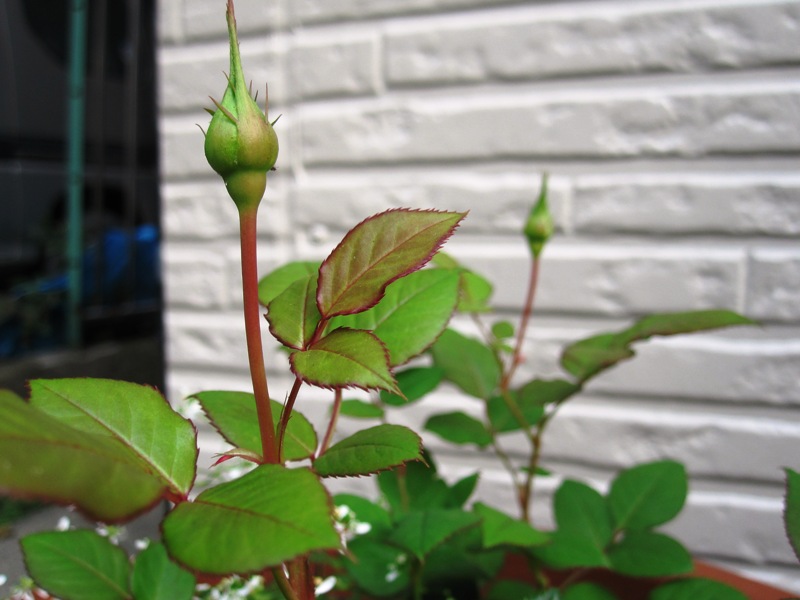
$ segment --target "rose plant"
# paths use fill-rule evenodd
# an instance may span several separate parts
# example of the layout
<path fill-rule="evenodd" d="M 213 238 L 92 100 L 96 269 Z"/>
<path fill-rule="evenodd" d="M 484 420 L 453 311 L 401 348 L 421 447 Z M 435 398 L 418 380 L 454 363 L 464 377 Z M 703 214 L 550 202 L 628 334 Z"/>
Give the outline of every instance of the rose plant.
<path fill-rule="evenodd" d="M 0 390 L 0 492 L 73 506 L 102 523 L 123 523 L 166 501 L 172 506 L 161 523 L 162 538 L 133 557 L 90 529 L 31 534 L 21 542 L 29 574 L 42 590 L 39 597 L 188 600 L 227 576 L 262 576 L 261 598 L 307 600 L 322 592 L 319 576 L 334 573 L 338 581 L 330 593 L 350 597 L 447 598 L 608 598 L 604 591 L 580 581 L 584 569 L 599 566 L 642 577 L 688 573 L 692 561 L 680 543 L 653 529 L 674 517 L 684 504 L 687 486 L 684 468 L 671 460 L 637 466 L 618 475 L 605 497 L 581 482 L 565 481 L 555 494 L 556 532 L 544 532 L 531 525 L 530 510 L 540 466 L 543 433 L 560 408 L 600 372 L 633 356 L 632 345 L 647 338 L 751 323 L 741 315 L 721 310 L 650 316 L 619 332 L 603 334 L 569 345 L 562 357 L 565 378 L 515 381 L 534 300 L 542 251 L 553 231 L 545 184 L 523 230 L 531 252 L 530 286 L 519 325 L 483 322 L 492 288 L 488 281 L 438 251 L 466 215 L 453 211 L 394 209 L 369 217 L 353 228 L 321 263 L 293 262 L 257 279 L 256 214 L 279 151 L 273 124 L 251 96 L 241 68 L 233 2 L 228 0 L 226 15 L 230 42 L 230 72 L 222 100 L 216 101 L 205 136 L 205 155 L 222 179 L 239 213 L 245 333 L 253 393 L 213 390 L 192 395 L 230 446 L 217 463 L 239 458 L 252 466 L 242 476 L 197 490 L 197 436 L 194 424 L 175 411 L 155 388 L 101 379 L 34 380 L 27 400 Z M 476 411 L 439 414 L 427 420 L 426 429 L 451 443 L 492 449 L 513 480 L 519 514 L 515 518 L 482 503 L 468 504 L 478 479 L 477 473 L 450 485 L 441 478 L 415 431 L 389 422 L 389 410 L 417 402 L 445 381 L 475 400 Z M 271 333 L 287 351 L 293 382 L 284 402 L 275 401 L 269 391 L 261 337 L 263 306 Z M 321 436 L 296 407 L 304 385 L 331 390 L 331 411 Z M 330 498 L 324 479 L 378 475 L 381 503 L 348 494 Z M 521 553 L 532 566 L 540 585 L 496 579 L 507 552 Z M 377 417 L 379 421 L 333 443 L 339 415 Z M 479 340 L 447 328 L 454 311 L 474 317 L 485 335 Z M 524 464 L 517 464 L 504 445 L 508 435 L 523 435 L 529 450 Z M 550 589 L 552 569 L 574 569 L 562 592 Z M 344 399 L 348 387 L 371 391 L 372 401 Z M 655 598 L 692 598 L 675 588 Z"/>

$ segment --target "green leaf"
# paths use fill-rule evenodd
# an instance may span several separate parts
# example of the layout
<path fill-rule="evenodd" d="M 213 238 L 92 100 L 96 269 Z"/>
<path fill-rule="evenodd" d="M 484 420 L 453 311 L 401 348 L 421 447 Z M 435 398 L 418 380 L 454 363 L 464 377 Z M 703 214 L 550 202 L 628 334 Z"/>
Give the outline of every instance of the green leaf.
<path fill-rule="evenodd" d="M 106 437 L 118 443 L 139 460 L 144 469 L 151 471 L 168 489 L 177 495 L 186 495 L 194 482 L 197 454 L 196 433 L 191 423 L 173 411 L 164 397 L 154 388 L 127 382 L 104 379 L 78 378 L 72 379 L 34 380 L 30 382 L 30 404 L 58 420 L 65 425 L 81 431 Z"/>
<path fill-rule="evenodd" d="M 523 428 L 519 421 L 514 415 L 509 408 L 506 399 L 501 396 L 494 396 L 487 403 L 488 416 L 493 429 L 496 433 L 502 433 L 518 431 Z M 544 407 L 537 403 L 527 402 L 521 403 L 518 394 L 512 391 L 508 393 L 513 401 L 514 398 L 522 416 L 529 427 L 535 425 L 541 420 L 544 415 Z"/>
<path fill-rule="evenodd" d="M 332 521 L 330 499 L 323 485 L 314 473 L 304 468 L 290 469 L 277 465 L 261 465 L 240 478 L 211 488 L 200 494 L 195 501 L 178 504 L 162 523 L 164 541 L 171 556 L 190 569 L 210 574 L 254 573 L 311 551 L 339 548 L 339 538 Z"/>
<path fill-rule="evenodd" d="M 501 340 L 511 338 L 513 337 L 515 332 L 514 327 L 509 321 L 505 321 L 494 322 L 491 328 L 492 334 L 496 339 Z"/>
<path fill-rule="evenodd" d="M 634 357 L 634 352 L 629 348 L 618 334 L 607 333 L 598 335 L 573 343 L 565 348 L 561 357 L 561 364 L 564 369 L 575 377 L 582 383 L 619 362 Z"/>
<path fill-rule="evenodd" d="M 391 597 L 410 587 L 410 571 L 412 564 L 405 551 L 380 541 L 367 537 L 359 537 L 348 542 L 348 552 L 353 555 L 353 560 L 346 561 L 345 565 L 348 573 L 356 582 L 358 586 L 374 597 Z"/>
<path fill-rule="evenodd" d="M 457 311 L 463 313 L 473 313 L 486 312 L 490 311 L 489 301 L 493 292 L 492 284 L 485 278 L 469 270 L 462 270 L 460 274 L 459 299 L 457 307 Z"/>
<path fill-rule="evenodd" d="M 89 598 L 100 600 L 132 600 L 128 585 L 130 569 L 126 553 L 107 539 L 90 530 L 75 530 L 37 533 L 24 537 L 20 542 L 29 573 L 36 583 L 52 595 L 67 600 L 82 600 Z"/>
<path fill-rule="evenodd" d="M 427 462 L 417 461 L 411 462 L 398 469 L 380 472 L 377 476 L 378 486 L 383 497 L 395 515 L 417 510 L 426 510 L 430 508 L 446 508 L 450 499 L 450 487 L 438 476 L 433 462 L 429 455 L 423 452 L 423 459 Z"/>
<path fill-rule="evenodd" d="M 232 446 L 246 449 L 260 456 L 262 451 L 261 439 L 254 395 L 248 392 L 230 391 L 204 391 L 190 396 L 198 400 L 211 423 Z M 293 461 L 308 458 L 316 451 L 317 437 L 312 425 L 302 414 L 295 410 L 290 418 L 284 441 L 284 459 Z M 275 400 L 270 401 L 274 426 L 277 430 L 283 405 Z"/>
<path fill-rule="evenodd" d="M 384 424 L 360 431 L 330 447 L 325 453 L 314 461 L 314 470 L 322 477 L 339 477 L 367 475 L 422 458 L 421 440 L 415 433 L 406 427 Z"/>
<path fill-rule="evenodd" d="M 482 422 L 460 411 L 440 414 L 431 416 L 424 425 L 425 429 L 434 433 L 446 441 L 457 444 L 475 444 L 482 449 L 492 443 L 492 435 L 485 427 Z"/>
<path fill-rule="evenodd" d="M 363 221 L 349 232 L 342 241 L 324 261 L 319 272 L 318 306 L 322 315 L 326 318 L 363 311 L 377 304 L 391 282 L 420 268 L 426 263 L 453 232 L 465 214 L 461 213 L 433 211 L 418 211 L 406 209 L 395 209 L 378 214 Z"/>
<path fill-rule="evenodd" d="M 451 270 L 459 274 L 459 299 L 456 310 L 462 313 L 470 313 L 487 312 L 491 310 L 489 303 L 493 290 L 491 282 L 482 276 L 464 267 L 453 258 L 439 251 L 432 262 L 439 269 Z"/>
<path fill-rule="evenodd" d="M 472 510 L 482 518 L 483 548 L 493 548 L 499 546 L 517 548 L 528 548 L 542 545 L 549 541 L 549 535 L 534 528 L 526 522 L 515 519 L 485 504 L 477 503 Z"/>
<path fill-rule="evenodd" d="M 685 502 L 688 491 L 687 475 L 683 465 L 674 461 L 659 461 L 635 466 L 620 473 L 612 483 L 608 496 L 609 507 L 614 521 L 614 526 L 618 529 L 626 529 L 643 530 L 663 524 L 678 515 Z"/>
<path fill-rule="evenodd" d="M 321 317 L 316 304 L 317 276 L 315 272 L 295 281 L 279 295 L 269 303 L 267 318 L 270 325 L 270 331 L 282 344 L 290 348 L 301 350 L 305 348 L 311 340 Z"/>
<path fill-rule="evenodd" d="M 373 403 L 355 399 L 348 399 L 341 402 L 340 415 L 355 418 L 380 418 L 384 416 L 385 412 L 381 407 Z"/>
<path fill-rule="evenodd" d="M 554 512 L 559 531 L 575 538 L 582 538 L 601 554 L 612 540 L 613 532 L 609 510 L 604 497 L 597 491 L 585 484 L 574 481 L 568 480 L 563 482 L 556 492 L 554 499 Z"/>
<path fill-rule="evenodd" d="M 690 554 L 678 541 L 666 535 L 650 531 L 628 531 L 621 540 L 610 547 L 608 553 L 612 569 L 623 574 L 639 577 L 656 577 L 677 575 L 689 573 L 693 570 L 693 562 Z"/>
<path fill-rule="evenodd" d="M 477 472 L 459 480 L 450 487 L 445 508 L 459 508 L 463 507 L 475 489 L 479 480 L 480 474 Z"/>
<path fill-rule="evenodd" d="M 369 531 L 356 531 L 357 536 L 371 536 L 380 537 L 389 532 L 392 526 L 391 518 L 384 508 L 360 496 L 349 494 L 337 494 L 333 500 L 339 514 L 339 518 L 348 529 L 364 524 L 369 525 Z"/>
<path fill-rule="evenodd" d="M 475 515 L 455 509 L 434 509 L 425 511 L 413 512 L 402 518 L 390 536 L 389 541 L 409 551 L 422 561 L 435 548 L 457 533 L 480 523 L 480 519 Z"/>
<path fill-rule="evenodd" d="M 584 534 L 558 530 L 551 533 L 551 539 L 549 544 L 531 550 L 536 557 L 549 567 L 556 569 L 562 569 L 580 567 L 609 567 L 610 563 L 606 553 L 597 547 L 590 537 Z"/>
<path fill-rule="evenodd" d="M 414 367 L 406 369 L 395 374 L 397 385 L 403 395 L 399 395 L 384 391 L 380 392 L 381 401 L 385 404 L 392 406 L 403 406 L 422 398 L 435 389 L 442 382 L 444 375 L 444 371 L 437 367 Z"/>
<path fill-rule="evenodd" d="M 413 273 L 394 282 L 386 288 L 385 296 L 371 309 L 357 314 L 338 317 L 331 323 L 333 327 L 342 326 L 373 331 L 385 344 L 389 352 L 391 366 L 403 364 L 429 347 L 445 328 L 454 310 L 458 297 L 458 274 L 441 270 L 425 270 Z"/>
<path fill-rule="evenodd" d="M 617 600 L 617 596 L 603 586 L 588 582 L 584 582 L 571 585 L 561 593 L 561 600 Z"/>
<path fill-rule="evenodd" d="M 688 312 L 655 314 L 643 318 L 630 327 L 617 333 L 605 333 L 576 342 L 565 349 L 561 358 L 561 363 L 565 370 L 583 382 L 621 361 L 633 357 L 634 353 L 629 347 L 632 343 L 650 338 L 655 335 L 671 335 L 705 331 L 724 327 L 756 324 L 752 320 L 728 310 L 702 310 Z"/>
<path fill-rule="evenodd" d="M 138 555 L 135 562 L 131 579 L 131 589 L 136 600 L 192 600 L 196 583 L 194 576 L 170 560 L 164 547 L 161 543 L 152 542 L 147 548 Z"/>
<path fill-rule="evenodd" d="M 520 387 L 517 391 L 518 401 L 523 407 L 529 404 L 532 405 L 545 406 L 551 404 L 560 404 L 580 390 L 580 385 L 561 379 L 546 380 L 536 378 Z"/>
<path fill-rule="evenodd" d="M 0 490 L 22 496 L 55 501 L 66 504 L 75 504 L 95 519 L 111 522 L 123 520 L 154 505 L 166 493 L 164 482 L 147 468 L 137 456 L 112 437 L 76 430 L 22 401 L 12 393 L 0 394 Z"/>
<path fill-rule="evenodd" d="M 669 582 L 655 588 L 651 593 L 650 600 L 748 600 L 748 596 L 740 591 L 721 582 L 704 578 L 687 578 Z"/>
<path fill-rule="evenodd" d="M 477 340 L 467 337 L 451 329 L 446 329 L 431 349 L 435 365 L 444 371 L 445 378 L 455 384 L 467 394 L 487 401 L 494 393 L 496 388 L 500 381 L 501 373 L 500 367 L 492 351 Z"/>
<path fill-rule="evenodd" d="M 656 335 L 664 336 L 697 332 L 733 326 L 750 325 L 757 325 L 756 321 L 729 310 L 712 309 L 686 312 L 653 314 L 641 319 L 622 333 L 629 343 L 636 341 L 644 340 Z"/>
<path fill-rule="evenodd" d="M 796 556 L 800 559 L 800 473 L 788 468 L 785 469 L 786 477 L 786 492 L 784 520 L 787 536 Z"/>
<path fill-rule="evenodd" d="M 383 344 L 374 334 L 364 331 L 345 329 L 337 329 L 325 336 L 306 350 L 293 353 L 290 357 L 292 372 L 309 384 L 326 388 L 335 388 L 358 387 L 364 389 L 384 389 L 395 393 L 399 393 L 388 363 L 388 355 Z"/>
<path fill-rule="evenodd" d="M 541 591 L 526 583 L 514 580 L 500 580 L 495 583 L 490 590 L 486 600 L 507 600 L 511 599 L 520 600 L 559 600 L 558 590 L 555 590 L 555 595 L 543 596 Z"/>
<path fill-rule="evenodd" d="M 547 564 L 554 568 L 595 567 L 608 567 L 610 563 L 605 550 L 613 537 L 610 515 L 605 499 L 593 488 L 578 482 L 567 480 L 559 487 L 554 497 L 554 513 L 559 529 L 553 533 L 551 544 L 540 549 L 536 549 L 536 555 Z"/>
<path fill-rule="evenodd" d="M 268 306 L 270 302 L 286 290 L 292 283 L 309 275 L 317 273 L 320 263 L 309 261 L 296 261 L 281 266 L 264 277 L 259 281 L 258 288 L 258 292 L 259 302 L 264 306 Z"/>

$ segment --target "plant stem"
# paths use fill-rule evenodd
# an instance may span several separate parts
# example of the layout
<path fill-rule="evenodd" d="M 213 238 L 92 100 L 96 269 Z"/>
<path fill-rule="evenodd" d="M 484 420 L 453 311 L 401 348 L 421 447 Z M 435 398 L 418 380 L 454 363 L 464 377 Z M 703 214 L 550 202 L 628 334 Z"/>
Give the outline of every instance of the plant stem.
<path fill-rule="evenodd" d="M 336 388 L 334 402 L 332 409 L 332 414 L 323 440 L 316 454 L 317 457 L 324 453 L 328 448 L 332 439 L 341 408 L 343 394 L 341 388 Z"/>
<path fill-rule="evenodd" d="M 284 596 L 288 600 L 300 600 L 299 598 L 291 586 L 288 579 L 285 574 L 281 565 L 272 569 L 272 573 L 275 581 Z"/>
<path fill-rule="evenodd" d="M 245 329 L 249 364 L 261 437 L 263 462 L 277 464 L 279 460 L 278 450 L 275 441 L 275 434 L 263 354 L 261 331 L 261 321 L 258 298 L 257 245 L 257 208 L 239 210 L 243 293 Z"/>
<path fill-rule="evenodd" d="M 290 417 L 301 386 L 303 381 L 297 376 L 287 399 L 284 405 L 278 429 L 278 452 L 281 463 L 283 460 L 283 454 L 284 440 Z"/>
<path fill-rule="evenodd" d="M 527 328 L 533 309 L 534 302 L 538 281 L 540 259 L 538 256 L 533 258 L 531 265 L 527 294 L 521 319 L 517 334 L 516 342 L 514 352 L 511 363 L 501 382 L 501 390 L 508 390 L 512 378 L 517 368 L 523 362 L 522 352 L 522 348 Z"/>
<path fill-rule="evenodd" d="M 291 582 L 294 582 L 294 590 L 298 600 L 314 600 L 314 587 L 307 556 L 301 556 L 291 560 L 288 564 L 288 568 Z"/>

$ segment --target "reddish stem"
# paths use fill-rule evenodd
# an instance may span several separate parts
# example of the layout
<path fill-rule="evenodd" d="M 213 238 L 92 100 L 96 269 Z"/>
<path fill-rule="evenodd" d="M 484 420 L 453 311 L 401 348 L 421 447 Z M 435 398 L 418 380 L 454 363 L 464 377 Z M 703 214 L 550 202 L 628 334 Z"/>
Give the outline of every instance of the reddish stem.
<path fill-rule="evenodd" d="M 524 360 L 522 356 L 522 348 L 529 321 L 532 313 L 537 286 L 540 260 L 538 256 L 532 260 L 531 266 L 528 290 L 518 331 L 516 341 L 514 352 L 510 366 L 501 383 L 501 390 L 508 390 L 513 376 L 517 368 Z"/>
<path fill-rule="evenodd" d="M 249 364 L 261 437 L 263 462 L 278 465 L 279 457 L 275 439 L 275 434 L 263 354 L 261 331 L 261 319 L 258 296 L 257 245 L 257 208 L 239 210 L 240 224 L 241 254 L 245 327 Z"/>
<path fill-rule="evenodd" d="M 287 399 L 282 412 L 278 430 L 278 451 L 281 462 L 283 461 L 284 438 L 290 417 L 301 386 L 303 381 L 297 376 Z"/>
<path fill-rule="evenodd" d="M 335 429 L 341 407 L 343 395 L 340 387 L 335 390 L 335 397 L 332 409 L 332 414 L 329 422 L 328 427 L 322 442 L 317 452 L 316 457 L 320 456 L 327 450 L 330 445 Z"/>

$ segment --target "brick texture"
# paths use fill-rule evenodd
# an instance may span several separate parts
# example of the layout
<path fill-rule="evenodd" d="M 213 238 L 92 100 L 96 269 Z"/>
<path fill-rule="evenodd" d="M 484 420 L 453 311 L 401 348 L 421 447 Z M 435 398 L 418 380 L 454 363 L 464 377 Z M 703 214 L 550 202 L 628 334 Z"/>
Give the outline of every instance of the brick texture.
<path fill-rule="evenodd" d="M 800 593 L 796 562 L 784 538 L 781 520 L 782 466 L 800 468 L 800 335 L 800 4 L 795 0 L 575 0 L 536 2 L 506 0 L 238 0 L 237 9 L 245 71 L 262 97 L 264 80 L 270 82 L 270 117 L 276 118 L 282 150 L 261 211 L 260 267 L 264 272 L 290 258 L 322 258 L 351 226 L 373 213 L 397 206 L 471 211 L 446 251 L 491 278 L 501 318 L 512 318 L 524 298 L 527 266 L 526 249 L 518 232 L 546 169 L 558 234 L 545 253 L 535 316 L 519 378 L 557 375 L 559 348 L 576 338 L 621 327 L 647 312 L 728 307 L 758 319 L 763 326 L 651 341 L 638 347 L 638 356 L 598 379 L 554 421 L 545 446 L 545 462 L 558 476 L 543 480 L 533 515 L 543 526 L 552 517 L 548 501 L 560 477 L 581 477 L 603 488 L 616 470 L 643 460 L 672 457 L 685 462 L 692 479 L 688 507 L 671 528 L 694 552 Z M 228 59 L 222 0 L 161 0 L 158 18 L 168 393 L 173 401 L 201 389 L 247 389 L 235 210 L 203 158 L 201 127 L 209 121 L 202 108 L 223 92 Z M 488 456 L 449 447 L 427 433 L 424 440 L 442 453 L 445 474 L 455 477 L 486 467 L 478 492 L 481 499 L 499 505 L 512 503 L 507 477 Z M 430 413 L 465 405 L 450 389 L 410 410 L 393 411 L 392 420 L 418 427 Z M 265 340 L 273 396 L 281 399 L 290 387 L 285 356 Z M 319 428 L 324 426 L 328 394 L 308 389 L 299 402 Z M 455 323 L 469 333 L 475 327 L 467 319 Z M 525 445 L 511 437 L 512 454 Z M 343 419 L 342 434 L 356 426 Z"/>

